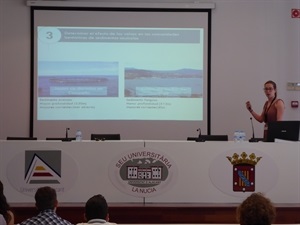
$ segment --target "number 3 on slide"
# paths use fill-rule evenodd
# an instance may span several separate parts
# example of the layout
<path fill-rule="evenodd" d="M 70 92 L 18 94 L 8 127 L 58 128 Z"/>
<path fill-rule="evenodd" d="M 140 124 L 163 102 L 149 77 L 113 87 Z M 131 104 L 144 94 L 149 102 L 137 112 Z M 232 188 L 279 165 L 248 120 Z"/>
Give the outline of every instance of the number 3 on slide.
<path fill-rule="evenodd" d="M 60 41 L 62 34 L 61 36 L 61 31 L 59 29 L 50 27 L 38 27 L 38 40 L 43 43 L 55 43 L 59 41 Z"/>

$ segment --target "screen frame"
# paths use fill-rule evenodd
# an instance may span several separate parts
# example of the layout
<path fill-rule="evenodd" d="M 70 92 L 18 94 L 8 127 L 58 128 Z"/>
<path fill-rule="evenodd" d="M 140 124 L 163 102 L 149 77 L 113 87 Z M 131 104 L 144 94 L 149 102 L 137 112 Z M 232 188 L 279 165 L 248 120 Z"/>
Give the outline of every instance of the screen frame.
<path fill-rule="evenodd" d="M 131 8 L 133 7 L 128 8 L 124 7 L 120 8 L 114 7 L 92 7 L 94 8 L 86 7 L 50 7 L 32 6 L 31 9 L 31 65 L 30 63 L 31 76 L 30 87 L 31 85 L 30 94 L 30 136 L 36 135 L 34 130 L 35 112 L 34 103 L 35 99 L 35 57 L 35 48 L 34 31 L 34 12 L 37 10 L 59 10 L 82 11 L 129 11 L 133 11 L 150 12 L 154 11 L 163 12 L 203 12 L 207 13 L 208 24 L 207 31 L 207 60 L 206 67 L 207 73 L 206 84 L 207 88 L 206 93 L 207 96 L 206 103 L 207 108 L 205 114 L 206 112 L 207 128 L 207 134 L 210 135 L 211 133 L 211 8 L 200 9 L 198 8 Z"/>

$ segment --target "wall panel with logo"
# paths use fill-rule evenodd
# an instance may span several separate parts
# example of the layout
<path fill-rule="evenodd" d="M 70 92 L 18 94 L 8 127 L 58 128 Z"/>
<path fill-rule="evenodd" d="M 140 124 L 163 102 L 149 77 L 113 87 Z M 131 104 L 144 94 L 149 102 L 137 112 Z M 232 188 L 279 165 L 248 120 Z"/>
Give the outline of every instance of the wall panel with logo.
<path fill-rule="evenodd" d="M 10 203 L 26 203 L 34 201 L 33 196 L 38 187 L 48 185 L 57 189 L 59 201 L 65 203 L 82 203 L 95 194 L 102 193 L 110 203 L 233 203 L 238 203 L 253 192 L 263 192 L 275 203 L 283 203 L 300 204 L 300 142 L 262 143 L 206 142 L 202 143 L 182 141 L 110 141 L 100 142 L 94 141 L 72 142 L 46 141 L 0 141 L 0 178 L 5 186 L 5 193 Z"/>
<path fill-rule="evenodd" d="M 145 146 L 150 149 L 157 149 L 162 152 L 169 155 L 173 160 L 179 171 L 175 183 L 169 191 L 155 197 L 148 198 L 146 202 L 166 202 L 171 203 L 180 202 L 223 203 L 238 203 L 255 191 L 264 193 L 276 203 L 300 203 L 300 142 L 262 143 L 253 143 L 245 142 L 241 143 L 229 142 L 206 142 L 202 143 L 196 142 L 178 142 L 148 141 Z"/>
<path fill-rule="evenodd" d="M 41 186 L 50 186 L 56 189 L 59 202 L 75 203 L 86 202 L 88 198 L 93 195 L 101 193 L 111 202 L 142 202 L 142 198 L 128 195 L 120 191 L 112 183 L 108 175 L 109 167 L 112 160 L 128 149 L 139 149 L 144 147 L 144 141 L 112 141 L 98 142 L 94 141 L 88 142 L 71 142 L 49 141 L 0 141 L 0 178 L 4 184 L 6 196 L 10 203 L 14 203 L 33 202 L 36 189 Z"/>

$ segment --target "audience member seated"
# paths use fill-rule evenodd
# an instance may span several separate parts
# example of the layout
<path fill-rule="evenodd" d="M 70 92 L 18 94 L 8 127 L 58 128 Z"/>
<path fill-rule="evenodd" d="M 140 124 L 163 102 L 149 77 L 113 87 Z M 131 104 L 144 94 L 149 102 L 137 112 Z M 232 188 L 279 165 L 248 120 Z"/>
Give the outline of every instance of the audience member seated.
<path fill-rule="evenodd" d="M 262 194 L 260 193 L 254 193 L 249 196 L 249 197 L 245 199 L 237 209 L 237 220 L 240 225 L 271 225 L 275 220 L 276 214 L 276 210 L 271 201 Z"/>
<path fill-rule="evenodd" d="M 0 214 L 0 225 L 7 225 L 7 224 L 2 214 Z"/>
<path fill-rule="evenodd" d="M 84 217 L 86 221 L 86 223 L 80 223 L 76 225 L 88 225 L 92 224 L 95 225 L 116 224 L 114 223 L 109 223 L 109 218 L 108 207 L 107 203 L 105 199 L 102 195 L 99 194 L 92 197 L 86 202 L 85 207 L 85 212 Z"/>
<path fill-rule="evenodd" d="M 14 215 L 10 208 L 9 204 L 7 202 L 6 198 L 4 194 L 4 187 L 2 182 L 0 180 L 0 213 L 5 220 L 7 225 L 14 225 Z M 0 222 L 0 225 L 3 223 L 1 222 Z"/>
<path fill-rule="evenodd" d="M 68 221 L 63 219 L 56 214 L 56 209 L 58 205 L 57 197 L 55 189 L 51 188 L 52 187 L 44 186 L 46 187 L 41 187 L 36 191 L 35 196 L 36 207 L 40 213 L 36 216 L 28 219 L 20 223 L 20 225 L 73 225 Z"/>

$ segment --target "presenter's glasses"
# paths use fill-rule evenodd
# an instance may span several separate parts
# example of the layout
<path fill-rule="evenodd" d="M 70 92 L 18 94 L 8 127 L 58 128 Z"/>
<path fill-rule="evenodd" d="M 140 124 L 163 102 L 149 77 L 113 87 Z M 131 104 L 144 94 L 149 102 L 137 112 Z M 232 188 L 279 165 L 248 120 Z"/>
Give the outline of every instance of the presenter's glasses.
<path fill-rule="evenodd" d="M 272 88 L 265 88 L 262 90 L 267 91 L 271 91 L 275 89 L 271 87 Z"/>

